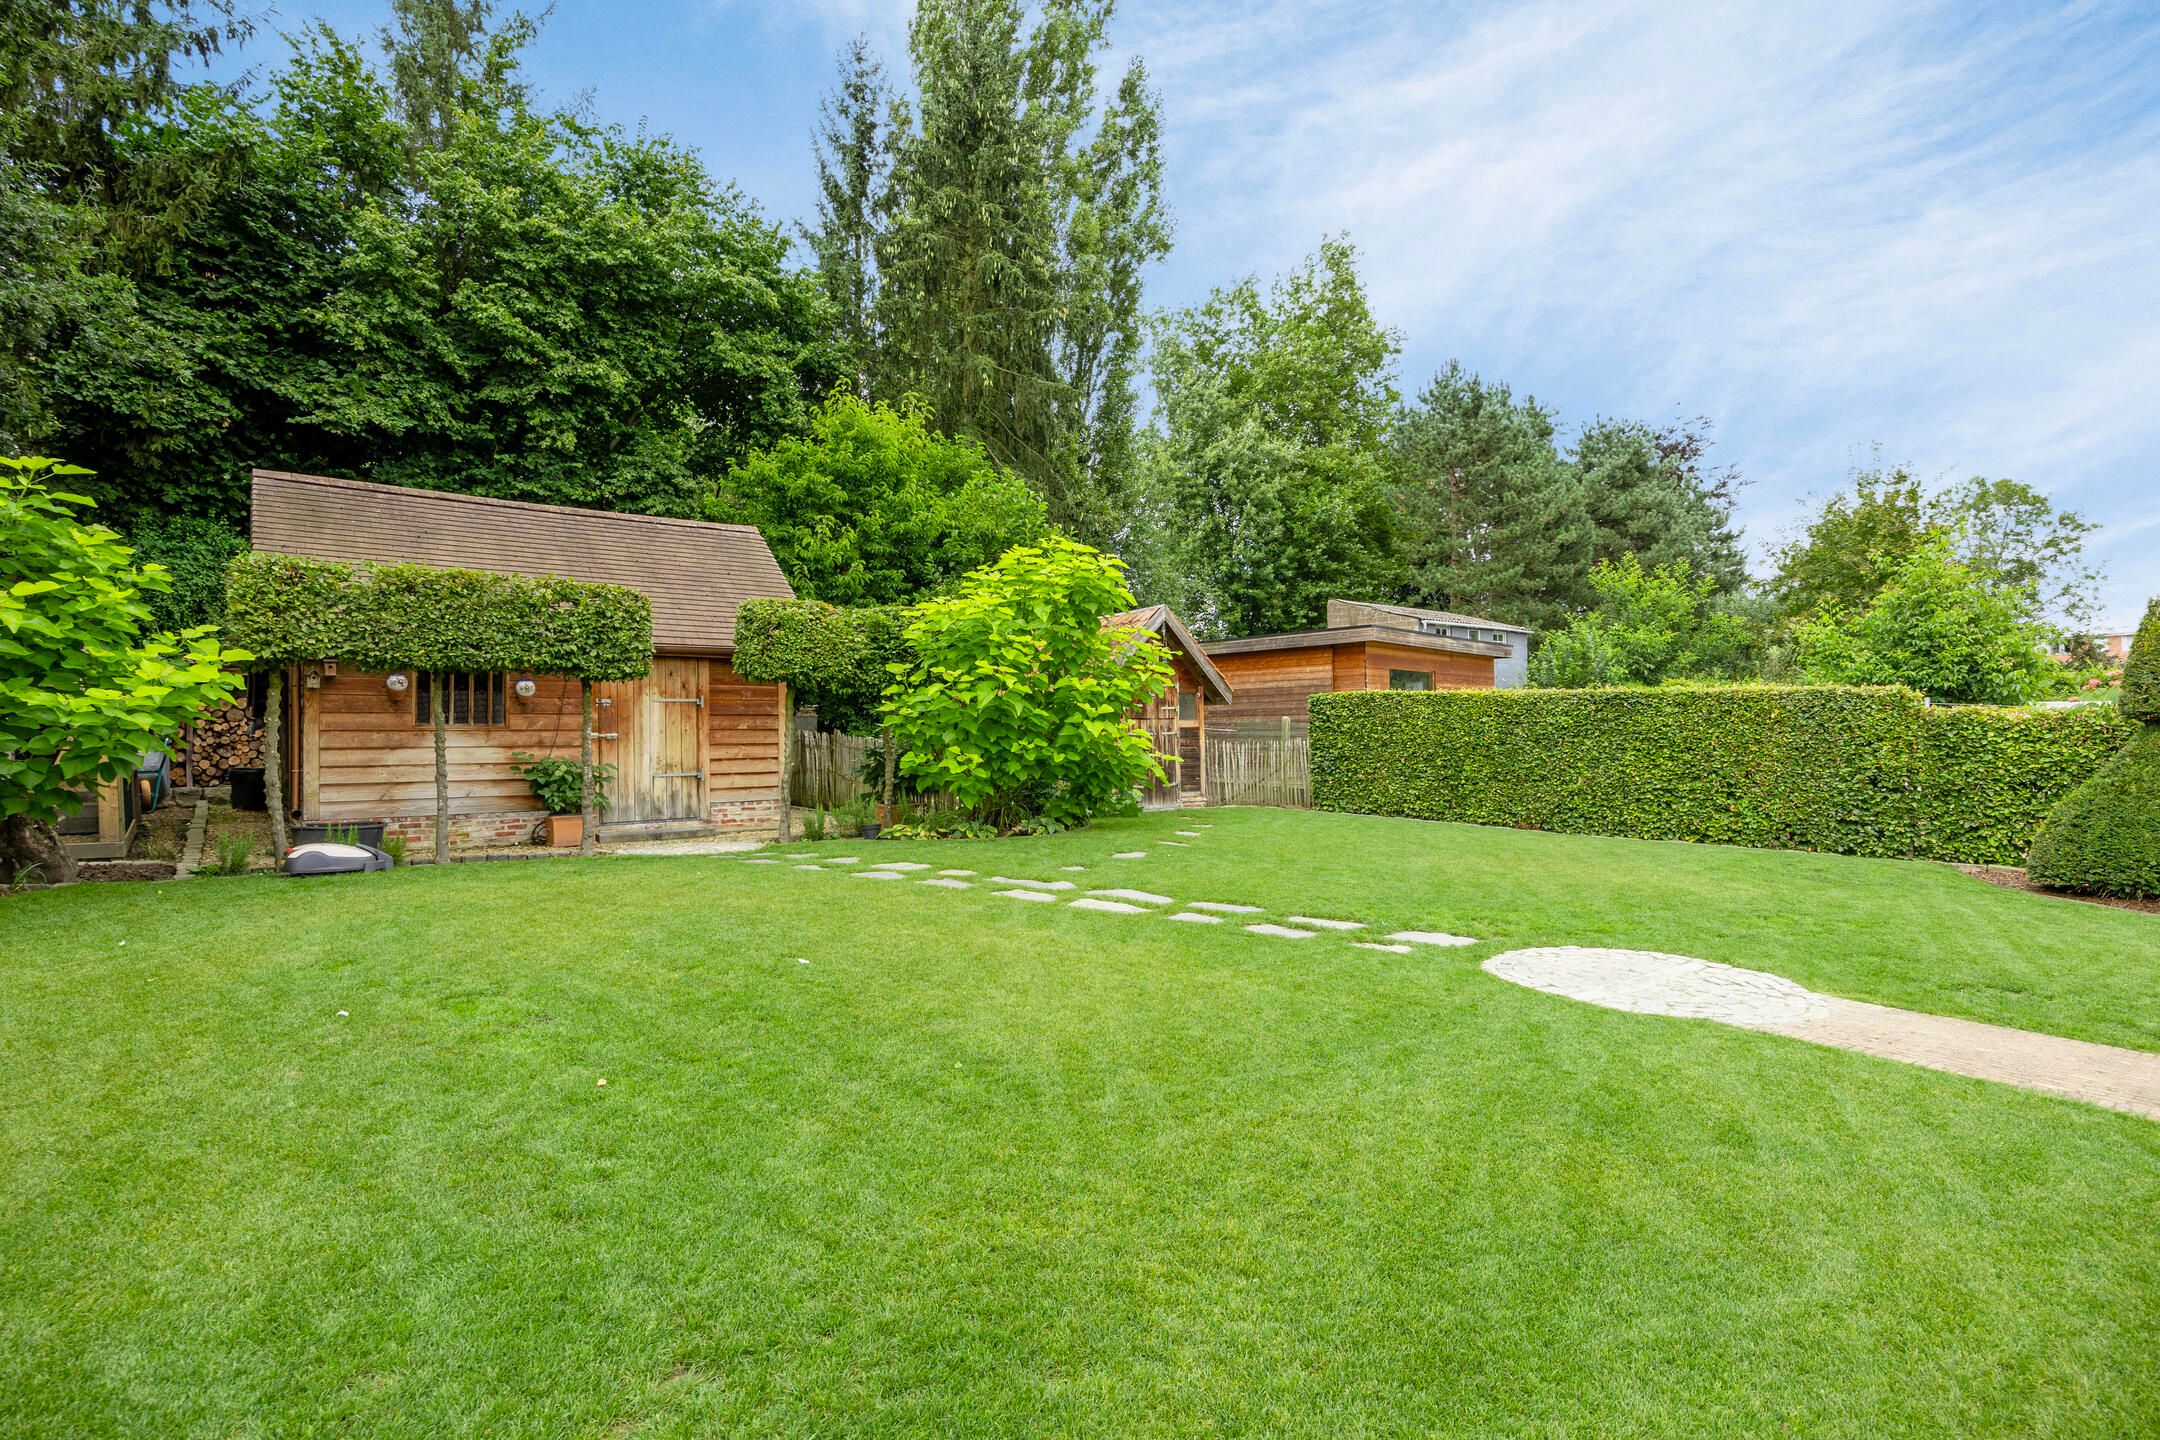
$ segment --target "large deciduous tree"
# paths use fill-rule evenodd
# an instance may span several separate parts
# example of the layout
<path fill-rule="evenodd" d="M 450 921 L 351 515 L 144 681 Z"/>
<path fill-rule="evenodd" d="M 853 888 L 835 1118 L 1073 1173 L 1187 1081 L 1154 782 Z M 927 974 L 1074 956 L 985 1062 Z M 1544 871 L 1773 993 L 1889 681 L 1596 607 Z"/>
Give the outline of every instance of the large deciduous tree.
<path fill-rule="evenodd" d="M 816 281 L 789 269 L 785 236 L 677 145 L 532 107 L 516 70 L 524 20 L 487 34 L 488 6 L 471 0 L 413 0 L 398 7 L 383 67 L 321 26 L 305 32 L 260 99 L 205 86 L 168 86 L 88 154 L 115 178 L 68 189 L 16 153 L 0 170 L 0 206 L 38 222 L 0 242 L 38 257 L 31 283 L 0 267 L 0 314 L 25 320 L 8 335 L 0 425 L 98 468 L 93 494 L 123 529 L 163 512 L 241 520 L 249 465 L 319 470 L 440 488 L 642 511 L 695 512 L 706 475 L 802 426 L 844 367 Z M 159 221 L 155 246 L 108 243 L 107 190 Z M 81 62 L 117 78 L 133 61 L 111 55 Z"/>
<path fill-rule="evenodd" d="M 208 626 L 154 634 L 149 601 L 170 583 L 157 564 L 139 564 L 114 530 L 82 521 L 87 498 L 50 488 L 47 480 L 85 475 L 84 469 L 33 459 L 0 459 L 0 880 L 16 879 L 33 865 L 48 882 L 73 879 L 73 864 L 53 833 L 53 821 L 82 802 L 83 792 L 132 773 L 143 751 L 166 742 L 191 716 L 230 697 L 241 681 L 225 666 L 248 656 L 221 649 Z"/>
<path fill-rule="evenodd" d="M 834 394 L 812 420 L 809 435 L 789 438 L 740 462 L 718 484 L 711 518 L 758 525 L 792 585 L 803 598 L 850 606 L 906 603 L 949 583 L 1012 547 L 1042 538 L 1046 529 L 1043 503 L 1024 482 L 992 461 L 977 441 L 940 435 L 929 428 L 918 403 L 896 407 L 866 403 L 844 392 Z"/>
<path fill-rule="evenodd" d="M 1147 581 L 1148 598 L 1172 603 L 1213 634 L 1235 636 L 1321 624 L 1330 595 L 1384 593 L 1392 587 L 1391 517 L 1384 492 L 1383 431 L 1395 399 L 1391 372 L 1398 339 L 1372 316 L 1349 243 L 1330 239 L 1311 259 L 1264 291 L 1255 278 L 1215 292 L 1203 304 L 1165 315 L 1157 330 L 1153 372 L 1160 411 L 1148 444 L 1146 495 L 1126 544 Z"/>
<path fill-rule="evenodd" d="M 1928 538 L 1890 570 L 1881 587 L 1860 610 L 1848 611 L 1833 603 L 1794 626 L 1801 667 L 1809 679 L 1825 683 L 1910 685 L 1941 702 L 2013 705 L 2032 697 L 2047 666 L 2045 627 L 2034 618 L 2034 599 L 2029 585 L 2006 581 L 1958 558 L 1954 534 L 1938 533 Z"/>

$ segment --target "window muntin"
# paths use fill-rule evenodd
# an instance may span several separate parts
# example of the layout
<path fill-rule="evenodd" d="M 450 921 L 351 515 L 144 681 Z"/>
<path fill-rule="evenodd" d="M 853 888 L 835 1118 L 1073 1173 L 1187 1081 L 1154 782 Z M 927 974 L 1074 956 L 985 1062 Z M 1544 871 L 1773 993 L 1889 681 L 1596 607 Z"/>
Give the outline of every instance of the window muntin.
<path fill-rule="evenodd" d="M 506 720 L 507 676 L 501 673 L 445 672 L 442 678 L 446 726 L 502 725 Z M 432 726 L 433 721 L 431 675 L 423 672 L 416 676 L 415 724 Z"/>

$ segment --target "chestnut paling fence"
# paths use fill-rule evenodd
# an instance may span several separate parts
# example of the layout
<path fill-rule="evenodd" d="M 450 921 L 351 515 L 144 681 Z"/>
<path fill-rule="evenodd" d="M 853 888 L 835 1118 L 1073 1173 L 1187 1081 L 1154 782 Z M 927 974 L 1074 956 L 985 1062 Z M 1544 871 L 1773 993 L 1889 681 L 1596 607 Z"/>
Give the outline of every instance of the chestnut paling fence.
<path fill-rule="evenodd" d="M 1211 737 L 1206 741 L 1205 792 L 1208 804 L 1309 808 L 1311 804 L 1310 749 L 1306 737 L 1292 735 L 1280 737 Z M 873 787 L 861 778 L 865 763 L 876 748 L 876 738 L 829 732 L 796 730 L 790 766 L 790 795 L 797 807 L 834 809 L 872 793 Z M 1175 732 L 1157 738 L 1166 762 L 1175 759 Z M 1176 791 L 1167 785 L 1149 799 L 1174 803 Z M 1177 767 L 1165 763 L 1174 785 Z"/>

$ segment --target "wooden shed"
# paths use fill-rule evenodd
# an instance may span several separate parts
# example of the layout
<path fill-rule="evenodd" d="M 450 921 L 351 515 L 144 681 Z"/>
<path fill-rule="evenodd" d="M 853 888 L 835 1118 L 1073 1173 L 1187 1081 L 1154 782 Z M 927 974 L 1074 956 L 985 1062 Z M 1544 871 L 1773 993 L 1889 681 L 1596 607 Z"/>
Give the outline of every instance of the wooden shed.
<path fill-rule="evenodd" d="M 348 562 L 418 564 L 614 583 L 645 593 L 652 603 L 654 659 L 650 675 L 636 681 L 596 684 L 595 758 L 613 766 L 602 833 L 771 833 L 782 815 L 780 749 L 786 718 L 784 687 L 744 683 L 731 670 L 736 608 L 748 598 L 793 595 L 757 529 L 419 490 L 346 479 L 257 470 L 252 485 L 252 542 L 257 550 Z M 291 675 L 284 724 L 285 794 L 300 822 L 377 822 L 415 845 L 432 842 L 434 806 L 431 689 L 426 675 L 356 673 L 327 661 L 300 666 Z M 445 675 L 453 844 L 514 843 L 530 836 L 543 810 L 511 765 L 515 751 L 576 757 L 580 750 L 580 687 L 576 680 L 543 674 Z"/>
<path fill-rule="evenodd" d="M 1157 605 L 1103 617 L 1103 627 L 1129 629 L 1147 633 L 1168 650 L 1174 674 L 1171 686 L 1134 713 L 1134 719 L 1148 730 L 1164 763 L 1166 781 L 1147 792 L 1145 803 L 1157 807 L 1194 806 L 1205 804 L 1206 741 L 1209 707 L 1229 705 L 1234 698 L 1230 687 L 1192 633 L 1167 606 Z"/>
<path fill-rule="evenodd" d="M 1314 694 L 1382 689 L 1425 690 L 1508 687 L 1522 683 L 1519 672 L 1526 662 L 1529 632 L 1525 627 L 1460 614 L 1377 603 L 1330 600 L 1326 628 L 1208 643 L 1206 654 L 1237 691 L 1237 699 L 1216 716 L 1218 735 L 1254 737 L 1306 732 L 1309 699 Z"/>

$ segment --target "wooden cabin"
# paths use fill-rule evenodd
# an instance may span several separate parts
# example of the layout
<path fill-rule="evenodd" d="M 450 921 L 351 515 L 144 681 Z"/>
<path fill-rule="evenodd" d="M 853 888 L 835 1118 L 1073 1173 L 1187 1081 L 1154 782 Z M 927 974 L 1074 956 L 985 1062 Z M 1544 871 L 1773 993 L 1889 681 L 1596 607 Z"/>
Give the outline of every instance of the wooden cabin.
<path fill-rule="evenodd" d="M 1329 600 L 1323 629 L 1208 643 L 1206 654 L 1236 691 L 1237 699 L 1216 715 L 1217 735 L 1250 738 L 1307 733 L 1308 701 L 1313 694 L 1383 689 L 1424 691 L 1463 688 L 1512 688 L 1525 682 L 1530 631 L 1523 627 L 1460 614 L 1378 603 Z"/>
<path fill-rule="evenodd" d="M 1167 778 L 1142 796 L 1144 805 L 1161 808 L 1205 805 L 1206 738 L 1210 706 L 1226 706 L 1235 698 L 1229 686 L 1192 633 L 1167 606 L 1157 605 L 1103 617 L 1103 627 L 1132 629 L 1150 634 L 1168 651 L 1174 673 L 1172 683 L 1132 715 L 1154 738 Z"/>
<path fill-rule="evenodd" d="M 252 482 L 252 543 L 259 550 L 346 562 L 407 563 L 614 583 L 641 591 L 652 604 L 654 657 L 651 673 L 639 680 L 596 684 L 595 758 L 614 766 L 602 836 L 723 832 L 762 836 L 777 829 L 782 805 L 780 748 L 787 718 L 784 687 L 741 682 L 731 668 L 736 608 L 745 599 L 793 594 L 756 528 L 468 496 L 318 476 L 256 470 Z M 284 719 L 285 794 L 299 822 L 375 822 L 416 846 L 432 843 L 434 826 L 433 735 L 428 676 L 353 672 L 325 659 L 291 673 Z M 576 757 L 580 743 L 580 684 L 567 677 L 493 672 L 445 676 L 453 845 L 518 843 L 531 836 L 544 811 L 512 766 L 515 751 Z"/>

